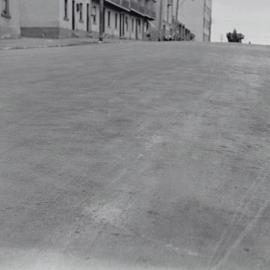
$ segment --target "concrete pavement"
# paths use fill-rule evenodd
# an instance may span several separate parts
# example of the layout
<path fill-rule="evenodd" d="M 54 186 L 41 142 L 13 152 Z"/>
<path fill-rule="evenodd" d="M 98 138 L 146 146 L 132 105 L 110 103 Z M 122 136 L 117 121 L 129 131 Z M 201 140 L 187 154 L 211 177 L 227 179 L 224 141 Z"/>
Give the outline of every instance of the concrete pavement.
<path fill-rule="evenodd" d="M 59 47 L 88 45 L 98 43 L 98 41 L 94 39 L 90 38 L 80 38 L 58 39 L 54 39 L 32 38 L 20 38 L 18 39 L 4 39 L 0 40 L 0 50 L 7 50 L 22 49 L 43 48 Z"/>
<path fill-rule="evenodd" d="M 23 49 L 44 48 L 64 47 L 75 46 L 79 46 L 97 44 L 100 42 L 96 39 L 88 37 L 86 38 L 82 38 L 76 37 L 78 38 L 56 39 L 34 38 L 28 38 L 22 37 L 24 38 L 14 39 L 0 39 L 0 50 L 8 50 Z M 102 43 L 110 43 L 131 42 L 128 40 L 106 39 L 105 39 Z"/>
<path fill-rule="evenodd" d="M 269 47 L 186 43 L 130 43 L 24 50 L 0 51 L 0 270 L 45 269 L 152 269 L 215 270 L 269 270 L 270 232 L 269 182 L 270 132 L 270 51 Z"/>

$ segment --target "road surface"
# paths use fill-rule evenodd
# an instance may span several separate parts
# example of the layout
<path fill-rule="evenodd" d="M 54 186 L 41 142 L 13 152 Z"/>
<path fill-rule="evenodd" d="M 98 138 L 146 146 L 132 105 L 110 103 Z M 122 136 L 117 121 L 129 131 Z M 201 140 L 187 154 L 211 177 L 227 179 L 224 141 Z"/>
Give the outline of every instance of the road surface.
<path fill-rule="evenodd" d="M 151 43 L 135 42 L 59 48 L 0 51 L 0 270 L 6 270 L 157 269 L 202 270 L 270 270 L 270 163 L 270 47 L 236 45 L 183 43 Z"/>

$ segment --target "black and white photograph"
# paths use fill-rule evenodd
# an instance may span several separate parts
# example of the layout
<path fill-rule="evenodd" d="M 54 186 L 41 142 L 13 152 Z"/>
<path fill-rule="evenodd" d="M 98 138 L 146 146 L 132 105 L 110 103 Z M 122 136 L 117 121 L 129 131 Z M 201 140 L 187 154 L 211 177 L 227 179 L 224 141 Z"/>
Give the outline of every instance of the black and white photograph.
<path fill-rule="evenodd" d="M 0 270 L 270 270 L 270 0 L 0 0 Z"/>

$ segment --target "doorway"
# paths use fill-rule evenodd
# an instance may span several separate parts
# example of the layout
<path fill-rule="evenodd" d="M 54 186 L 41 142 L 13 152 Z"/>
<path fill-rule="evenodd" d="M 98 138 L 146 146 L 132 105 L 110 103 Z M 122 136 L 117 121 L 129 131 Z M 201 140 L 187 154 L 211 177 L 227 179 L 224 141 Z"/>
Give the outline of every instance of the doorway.
<path fill-rule="evenodd" d="M 87 32 L 90 32 L 90 6 L 88 2 L 87 4 L 86 13 L 87 11 L 86 20 L 86 28 Z"/>
<path fill-rule="evenodd" d="M 135 29 L 135 39 L 138 40 L 139 38 L 140 24 L 140 19 L 136 18 Z"/>
<path fill-rule="evenodd" d="M 125 14 L 121 13 L 120 14 L 120 25 L 119 29 L 120 29 L 119 31 L 120 37 L 124 37 L 125 35 Z"/>
<path fill-rule="evenodd" d="M 72 30 L 75 30 L 75 0 L 73 0 L 72 3 Z"/>

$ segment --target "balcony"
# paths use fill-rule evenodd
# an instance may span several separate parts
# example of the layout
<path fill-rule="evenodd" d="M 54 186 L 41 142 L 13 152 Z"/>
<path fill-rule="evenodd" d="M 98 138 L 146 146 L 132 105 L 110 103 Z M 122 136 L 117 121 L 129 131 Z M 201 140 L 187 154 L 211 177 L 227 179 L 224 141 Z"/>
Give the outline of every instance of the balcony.
<path fill-rule="evenodd" d="M 145 8 L 145 14 L 148 18 L 153 19 L 157 18 L 156 17 L 156 13 L 153 9 Z"/>
<path fill-rule="evenodd" d="M 121 5 L 126 8 L 130 8 L 130 1 L 128 0 L 121 0 Z"/>
<path fill-rule="evenodd" d="M 130 7 L 129 0 L 104 0 L 107 2 L 119 8 L 123 8 L 124 10 L 128 10 L 128 12 Z"/>
<path fill-rule="evenodd" d="M 147 17 L 151 19 L 155 19 L 156 15 L 156 14 L 153 6 L 153 9 L 149 8 L 146 7 L 136 0 L 131 0 L 130 3 L 130 8 L 132 11 L 137 13 L 142 16 Z"/>
<path fill-rule="evenodd" d="M 112 2 L 118 5 L 121 5 L 121 0 L 108 0 L 110 1 L 105 0 L 108 2 Z"/>
<path fill-rule="evenodd" d="M 132 10 L 134 12 L 144 17 L 148 17 L 150 19 L 155 19 L 156 15 L 154 8 L 153 9 L 149 8 L 148 8 L 143 5 L 137 0 L 105 0 L 106 2 L 119 8 L 128 11 Z"/>
<path fill-rule="evenodd" d="M 130 8 L 135 12 L 143 16 L 145 15 L 145 8 L 135 0 L 131 0 L 130 3 Z"/>

